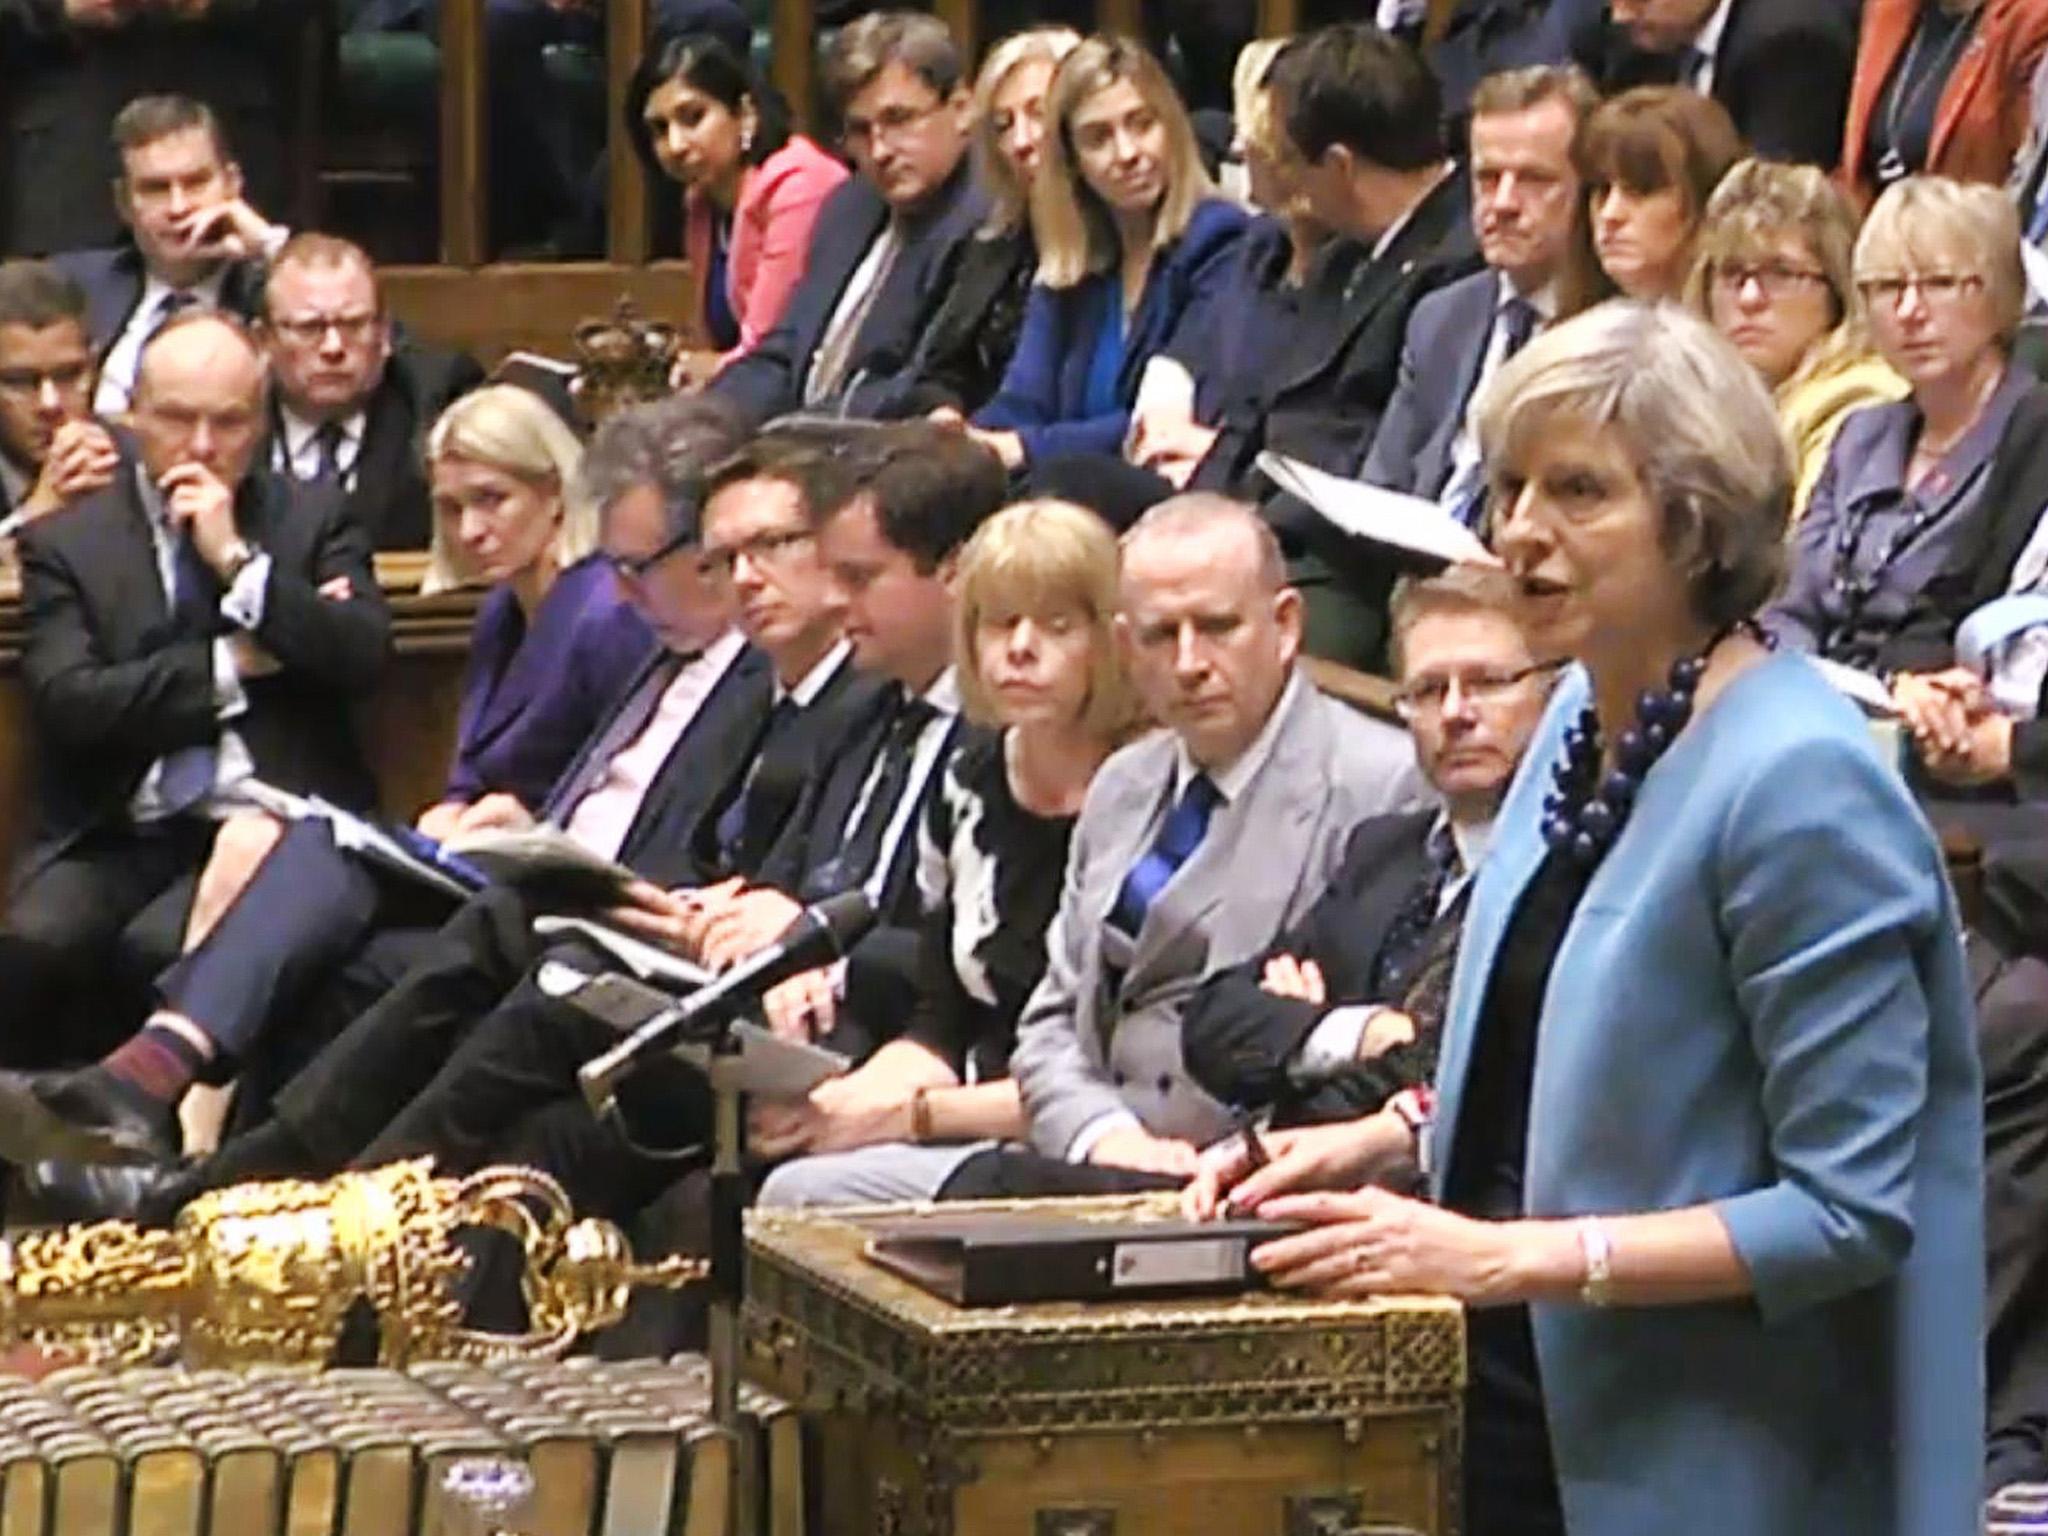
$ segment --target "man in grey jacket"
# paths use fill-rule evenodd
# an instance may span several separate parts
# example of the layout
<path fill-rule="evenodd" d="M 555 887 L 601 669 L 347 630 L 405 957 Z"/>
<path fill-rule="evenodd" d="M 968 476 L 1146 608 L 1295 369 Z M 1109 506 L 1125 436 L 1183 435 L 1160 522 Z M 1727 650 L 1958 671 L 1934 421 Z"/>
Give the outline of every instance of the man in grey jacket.
<path fill-rule="evenodd" d="M 1031 1153 L 1003 1149 L 973 1158 L 946 1183 L 944 1196 L 1049 1193 L 1179 1180 L 1194 1172 L 1197 1150 L 1233 1130 L 1232 1113 L 1197 1086 L 1183 1068 L 1179 1022 L 1203 977 L 1257 953 L 1314 903 L 1339 861 L 1349 830 L 1364 817 L 1425 803 L 1404 734 L 1321 695 L 1298 667 L 1302 600 L 1286 584 L 1274 535 L 1250 506 L 1203 493 L 1161 502 L 1125 536 L 1120 620 L 1139 692 L 1164 728 L 1117 752 L 1098 773 L 1072 840 L 1064 896 L 1048 940 L 1049 969 L 1024 1011 L 1011 1064 L 1030 1122 Z"/>

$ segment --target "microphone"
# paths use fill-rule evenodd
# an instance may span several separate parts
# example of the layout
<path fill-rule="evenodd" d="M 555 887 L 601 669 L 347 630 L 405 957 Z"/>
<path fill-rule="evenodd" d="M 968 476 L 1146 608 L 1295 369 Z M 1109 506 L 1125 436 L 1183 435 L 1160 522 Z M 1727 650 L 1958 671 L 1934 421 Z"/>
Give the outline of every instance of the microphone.
<path fill-rule="evenodd" d="M 877 913 L 866 893 L 855 889 L 806 907 L 777 940 L 706 985 L 641 1022 L 621 1043 L 582 1066 L 578 1075 L 584 1097 L 596 1113 L 606 1114 L 614 1102 L 617 1082 L 645 1058 L 668 1049 L 702 1023 L 722 1018 L 738 1005 L 755 998 L 786 979 L 840 957 L 875 924 Z"/>

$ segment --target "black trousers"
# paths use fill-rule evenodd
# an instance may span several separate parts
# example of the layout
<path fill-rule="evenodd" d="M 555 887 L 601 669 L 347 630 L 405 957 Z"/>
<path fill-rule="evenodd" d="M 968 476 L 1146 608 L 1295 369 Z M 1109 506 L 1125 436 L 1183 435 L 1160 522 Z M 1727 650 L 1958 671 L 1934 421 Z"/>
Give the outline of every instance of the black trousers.
<path fill-rule="evenodd" d="M 1987 1250 L 1987 1330 L 1986 1355 L 1991 1466 L 1996 1480 L 2002 1463 L 2019 1463 L 2030 1478 L 2048 1474 L 2048 963 L 2029 957 L 2005 963 L 1979 997 L 1979 1042 L 1985 1077 L 1985 1215 Z"/>
<path fill-rule="evenodd" d="M 0 1065 L 16 1068 L 51 1067 L 93 1059 L 126 1038 L 141 1021 L 154 969 L 179 950 L 197 876 L 211 848 L 215 824 L 197 817 L 181 817 L 142 830 L 125 827 L 92 833 L 58 856 L 32 865 L 14 886 L 0 931 L 0 995 L 5 995 L 8 1027 L 0 1033 Z"/>
<path fill-rule="evenodd" d="M 309 1172 L 330 1173 L 353 1163 L 442 1071 L 474 1024 L 503 1002 L 540 953 L 531 929 L 532 913 L 516 892 L 496 886 L 466 903 L 435 931 L 396 929 L 377 933 L 334 983 L 350 994 L 374 993 L 377 997 L 276 1094 L 275 1113 L 314 1160 Z"/>

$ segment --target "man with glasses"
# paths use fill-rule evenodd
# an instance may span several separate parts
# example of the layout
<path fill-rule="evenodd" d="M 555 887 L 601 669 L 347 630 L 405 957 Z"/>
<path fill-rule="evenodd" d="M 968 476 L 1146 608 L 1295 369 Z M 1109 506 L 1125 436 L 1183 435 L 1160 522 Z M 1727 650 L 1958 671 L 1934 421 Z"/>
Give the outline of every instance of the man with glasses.
<path fill-rule="evenodd" d="M 302 482 L 339 484 L 355 519 L 379 550 L 425 548 L 430 538 L 429 493 L 417 445 L 448 403 L 483 380 L 481 370 L 465 355 L 433 349 L 394 334 L 369 256 L 356 245 L 332 236 L 307 233 L 288 239 L 271 264 L 256 330 L 269 359 L 274 388 L 270 437 L 266 452 L 273 469 Z"/>
<path fill-rule="evenodd" d="M 1509 593 L 1486 574 L 1461 568 L 1399 587 L 1394 601 L 1392 646 L 1399 684 L 1397 704 L 1408 725 L 1417 764 L 1441 803 L 1433 809 L 1371 817 L 1356 826 L 1326 893 L 1270 950 L 1209 978 L 1191 1004 L 1183 1030 L 1189 1070 L 1208 1092 L 1240 1109 L 1272 1109 L 1279 1125 L 1372 1115 L 1395 1092 L 1432 1079 L 1436 1037 L 1471 875 L 1485 849 L 1496 812 L 1544 710 L 1553 670 L 1534 661 L 1508 609 Z"/>
<path fill-rule="evenodd" d="M 0 519 L 33 519 L 110 485 L 119 457 L 111 436 L 89 413 L 93 361 L 86 326 L 86 297 L 78 285 L 53 267 L 36 261 L 0 264 Z"/>
<path fill-rule="evenodd" d="M 987 212 L 966 158 L 970 110 L 960 50 L 942 22 L 917 12 L 881 11 L 862 17 L 840 31 L 823 66 L 827 93 L 843 125 L 845 151 L 859 173 L 828 198 L 816 223 L 803 277 L 779 325 L 745 356 L 724 369 L 707 387 L 758 422 L 796 410 L 873 416 L 899 413 L 916 345 L 944 297 L 960 254 Z"/>

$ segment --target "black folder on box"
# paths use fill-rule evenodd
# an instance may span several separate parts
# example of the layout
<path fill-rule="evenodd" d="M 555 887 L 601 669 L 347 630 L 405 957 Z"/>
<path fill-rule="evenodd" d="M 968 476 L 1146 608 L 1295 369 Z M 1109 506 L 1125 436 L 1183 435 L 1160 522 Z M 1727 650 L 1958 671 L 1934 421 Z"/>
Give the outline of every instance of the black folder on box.
<path fill-rule="evenodd" d="M 869 1261 L 932 1293 L 963 1306 L 1242 1293 L 1265 1284 L 1249 1262 L 1249 1253 L 1260 1244 L 1302 1230 L 1296 1225 L 1256 1220 L 1195 1221 L 1163 1220 L 1132 1224 L 1099 1222 L 1018 1210 L 953 1215 L 941 1211 L 924 1216 L 878 1218 L 870 1227 L 865 1253 Z"/>

